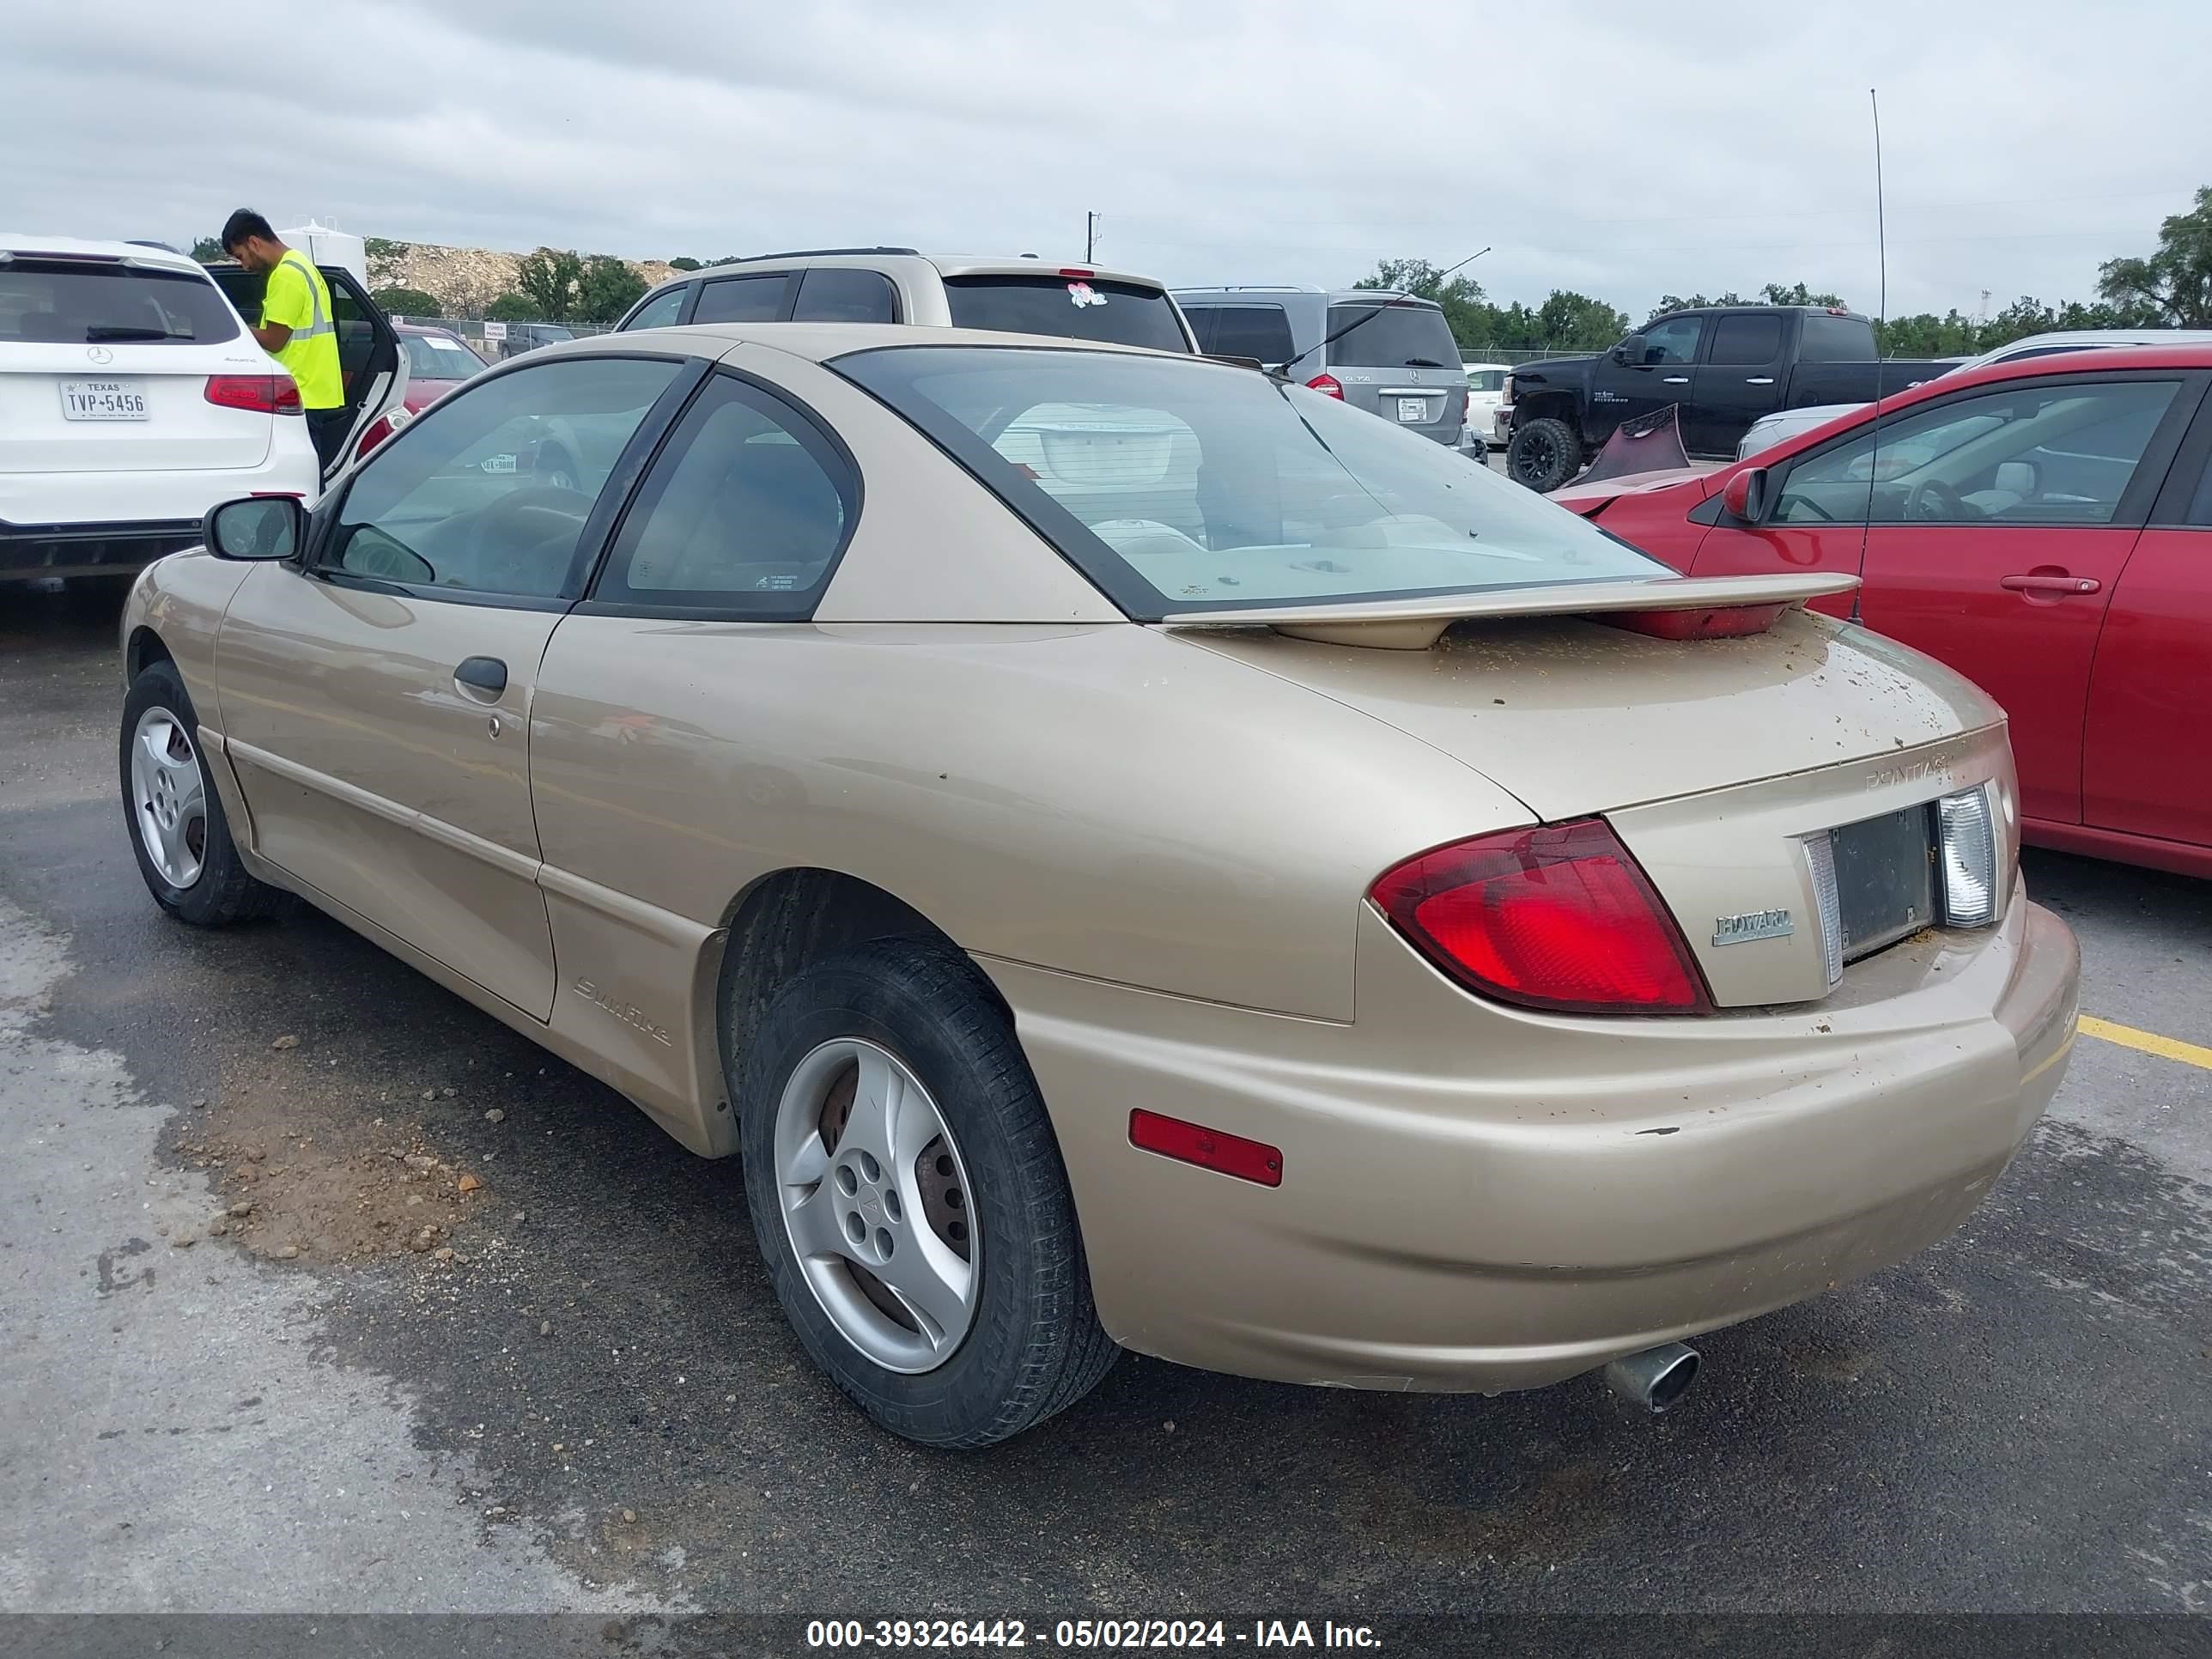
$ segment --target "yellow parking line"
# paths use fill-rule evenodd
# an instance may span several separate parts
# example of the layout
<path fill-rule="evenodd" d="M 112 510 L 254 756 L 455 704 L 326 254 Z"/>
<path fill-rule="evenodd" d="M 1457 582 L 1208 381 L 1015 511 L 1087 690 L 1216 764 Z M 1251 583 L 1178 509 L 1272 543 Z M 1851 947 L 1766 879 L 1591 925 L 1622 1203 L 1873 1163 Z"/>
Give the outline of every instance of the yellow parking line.
<path fill-rule="evenodd" d="M 2085 1014 L 2079 1017 L 2078 1028 L 2082 1033 L 2142 1052 L 2212 1071 L 2212 1048 L 2200 1046 L 2123 1025 Z"/>

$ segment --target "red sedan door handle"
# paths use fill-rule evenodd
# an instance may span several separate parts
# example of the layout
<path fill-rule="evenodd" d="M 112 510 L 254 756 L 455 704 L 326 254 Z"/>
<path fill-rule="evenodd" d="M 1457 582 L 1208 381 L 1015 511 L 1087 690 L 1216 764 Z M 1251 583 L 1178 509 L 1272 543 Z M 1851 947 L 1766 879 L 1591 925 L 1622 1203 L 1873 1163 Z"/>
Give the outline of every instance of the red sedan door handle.
<path fill-rule="evenodd" d="M 2000 586 L 2008 590 L 2034 594 L 2064 595 L 2091 595 L 2100 592 L 2101 585 L 2096 579 L 2076 577 L 2063 574 L 2007 574 L 2000 579 Z"/>

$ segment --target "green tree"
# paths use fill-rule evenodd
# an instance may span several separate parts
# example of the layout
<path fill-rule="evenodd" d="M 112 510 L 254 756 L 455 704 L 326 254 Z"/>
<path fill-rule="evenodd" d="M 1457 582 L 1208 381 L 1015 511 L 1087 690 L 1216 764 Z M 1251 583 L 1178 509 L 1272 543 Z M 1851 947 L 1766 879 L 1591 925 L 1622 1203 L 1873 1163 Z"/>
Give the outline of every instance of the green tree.
<path fill-rule="evenodd" d="M 674 270 L 690 271 L 703 268 L 702 261 L 686 256 L 675 258 L 668 262 L 671 269 Z"/>
<path fill-rule="evenodd" d="M 1802 280 L 1787 288 L 1777 283 L 1769 283 L 1761 289 L 1761 303 L 1780 307 L 1814 307 L 1847 308 L 1842 297 L 1831 293 L 1812 292 Z"/>
<path fill-rule="evenodd" d="M 484 308 L 483 316 L 487 321 L 538 321 L 548 320 L 537 301 L 520 293 L 510 292 L 496 297 Z"/>
<path fill-rule="evenodd" d="M 597 255 L 584 262 L 579 276 L 573 317 L 586 322 L 606 324 L 615 321 L 643 295 L 649 286 L 627 263 L 611 256 Z"/>
<path fill-rule="evenodd" d="M 372 289 L 372 298 L 388 313 L 406 317 L 433 317 L 443 314 L 439 300 L 425 291 L 410 287 L 392 286 Z"/>
<path fill-rule="evenodd" d="M 581 258 L 574 252 L 541 247 L 520 260 L 517 271 L 517 289 L 538 307 L 533 320 L 560 322 L 568 320 L 574 312 L 584 268 Z"/>
<path fill-rule="evenodd" d="M 191 258 L 203 264 L 224 260 L 228 257 L 221 244 L 219 237 L 207 236 L 197 240 L 191 249 Z"/>
<path fill-rule="evenodd" d="M 2158 249 L 2147 258 L 2121 257 L 2101 264 L 2098 292 L 2104 300 L 2118 306 L 2134 305 L 2155 308 L 2163 322 L 2179 327 L 2212 327 L 2212 185 L 2198 188 L 2191 212 L 2167 216 L 2160 225 Z"/>
<path fill-rule="evenodd" d="M 1571 290 L 1553 290 L 1534 313 L 1546 347 L 1597 350 L 1624 338 L 1629 328 L 1629 316 L 1605 302 Z"/>
<path fill-rule="evenodd" d="M 1375 272 L 1352 284 L 1359 289 L 1405 292 L 1439 304 L 1456 343 L 1464 349 L 1486 343 L 1491 331 L 1491 307 L 1479 283 L 1462 274 L 1445 278 L 1432 263 L 1421 259 L 1392 259 L 1379 261 Z"/>

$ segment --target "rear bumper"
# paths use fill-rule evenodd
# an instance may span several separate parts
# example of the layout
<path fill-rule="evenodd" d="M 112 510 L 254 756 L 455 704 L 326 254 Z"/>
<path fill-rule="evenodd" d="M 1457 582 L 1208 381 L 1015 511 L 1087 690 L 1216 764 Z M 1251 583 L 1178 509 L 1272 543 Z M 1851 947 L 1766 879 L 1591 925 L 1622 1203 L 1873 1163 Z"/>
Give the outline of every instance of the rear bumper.
<path fill-rule="evenodd" d="M 239 468 L 61 472 L 0 472 L 0 583 L 40 577 L 127 572 L 198 541 L 201 518 L 220 502 L 258 493 L 289 493 L 312 504 L 320 491 L 319 469 L 302 420 L 278 420 L 266 458 L 258 465 Z"/>
<path fill-rule="evenodd" d="M 0 525 L 0 585 L 50 577 L 76 577 L 130 574 L 163 556 L 198 544 L 201 538 L 201 520 L 195 520 L 38 526 Z"/>
<path fill-rule="evenodd" d="M 1358 1021 L 1347 1026 L 1231 1011 L 986 962 L 1009 1000 L 1067 1157 L 1101 1319 L 1124 1346 L 1206 1369 L 1320 1385 L 1491 1393 L 1547 1385 L 1641 1348 L 1736 1322 L 1902 1261 L 1950 1232 L 1986 1194 L 2057 1088 L 2073 1040 L 2079 953 L 2063 924 L 2019 899 L 1994 933 L 1932 936 L 1894 949 L 1884 975 L 1911 988 L 1858 1005 L 1694 1021 L 1576 1021 L 1489 1009 L 1444 983 L 1369 912 L 1361 927 Z M 1265 1188 L 1133 1150 L 1126 1139 L 1129 1109 L 1139 1105 L 1280 1147 L 1283 1184 Z M 1436 1031 L 1462 1029 L 1469 1040 L 1443 1068 L 1401 1058 L 1434 1054 Z M 1480 1027 L 1492 1019 L 1522 1028 L 1497 1034 L 1495 1066 Z"/>

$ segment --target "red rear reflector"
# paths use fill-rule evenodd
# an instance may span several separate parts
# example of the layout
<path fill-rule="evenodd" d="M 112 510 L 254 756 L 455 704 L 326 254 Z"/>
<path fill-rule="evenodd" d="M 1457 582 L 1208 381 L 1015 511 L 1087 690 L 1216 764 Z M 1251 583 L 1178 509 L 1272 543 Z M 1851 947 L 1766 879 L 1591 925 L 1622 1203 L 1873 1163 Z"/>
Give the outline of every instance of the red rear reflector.
<path fill-rule="evenodd" d="M 1141 1109 L 1131 1110 L 1128 1138 L 1134 1147 L 1272 1188 L 1282 1184 L 1282 1157 L 1278 1148 L 1184 1121 Z"/>
<path fill-rule="evenodd" d="M 297 386 L 289 375 L 216 375 L 209 377 L 204 395 L 210 404 L 258 412 L 300 415 L 302 411 Z"/>
<path fill-rule="evenodd" d="M 1475 838 L 1419 855 L 1383 875 L 1371 890 L 1376 905 L 1435 963 L 1479 993 L 1525 1006 L 1559 1012 L 1623 1013 L 1706 1012 L 1711 1006 L 1701 975 L 1678 927 L 1642 870 L 1604 822 L 1589 819 Z"/>
<path fill-rule="evenodd" d="M 1788 606 L 1778 604 L 1662 611 L 1592 613 L 1589 620 L 1665 640 L 1681 641 L 1744 637 L 1765 633 Z"/>
<path fill-rule="evenodd" d="M 1332 375 L 1323 373 L 1314 377 L 1305 383 L 1306 386 L 1325 395 L 1340 399 L 1345 397 L 1341 384 Z"/>

